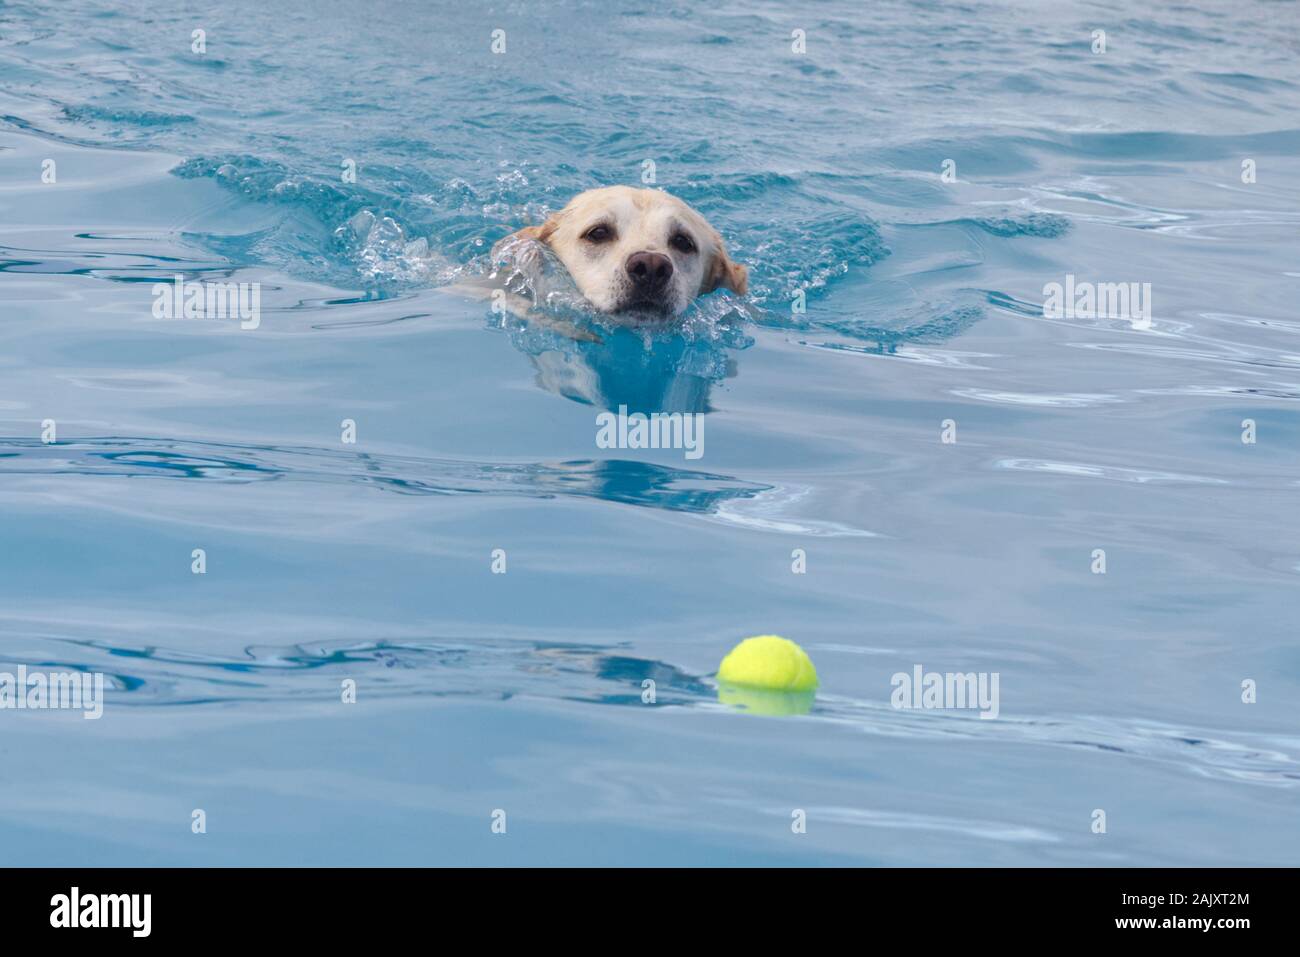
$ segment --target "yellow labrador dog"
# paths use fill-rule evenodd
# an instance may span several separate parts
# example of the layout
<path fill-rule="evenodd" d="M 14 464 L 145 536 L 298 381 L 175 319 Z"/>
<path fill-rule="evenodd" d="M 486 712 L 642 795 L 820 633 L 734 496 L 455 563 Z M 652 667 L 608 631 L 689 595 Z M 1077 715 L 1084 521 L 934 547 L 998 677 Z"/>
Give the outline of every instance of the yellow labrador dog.
<path fill-rule="evenodd" d="M 632 318 L 667 318 L 681 314 L 696 297 L 724 287 L 744 296 L 748 283 L 747 268 L 730 260 L 721 235 L 697 212 L 683 201 L 660 190 L 614 186 L 582 192 L 540 226 L 529 226 L 500 241 L 493 249 L 494 262 L 512 258 L 527 262 L 530 242 L 545 243 L 568 272 L 582 295 L 598 312 Z"/>

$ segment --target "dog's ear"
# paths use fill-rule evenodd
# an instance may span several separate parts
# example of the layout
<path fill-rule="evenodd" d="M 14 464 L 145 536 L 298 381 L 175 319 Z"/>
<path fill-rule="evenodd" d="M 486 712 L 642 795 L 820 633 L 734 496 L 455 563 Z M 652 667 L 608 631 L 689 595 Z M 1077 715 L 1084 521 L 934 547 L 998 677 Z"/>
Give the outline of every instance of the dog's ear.
<path fill-rule="evenodd" d="M 559 214 L 553 214 L 542 225 L 524 227 L 500 240 L 492 247 L 491 254 L 492 258 L 496 259 L 502 251 L 524 240 L 535 240 L 544 243 L 548 243 L 551 236 L 559 226 Z"/>
<path fill-rule="evenodd" d="M 522 228 L 507 238 L 522 239 L 527 238 L 547 243 L 560 224 L 558 215 L 551 215 L 541 226 L 530 226 Z"/>
<path fill-rule="evenodd" d="M 746 266 L 733 262 L 729 257 L 724 247 L 719 243 L 703 282 L 701 292 L 705 294 L 724 287 L 740 295 L 748 294 L 748 271 Z"/>

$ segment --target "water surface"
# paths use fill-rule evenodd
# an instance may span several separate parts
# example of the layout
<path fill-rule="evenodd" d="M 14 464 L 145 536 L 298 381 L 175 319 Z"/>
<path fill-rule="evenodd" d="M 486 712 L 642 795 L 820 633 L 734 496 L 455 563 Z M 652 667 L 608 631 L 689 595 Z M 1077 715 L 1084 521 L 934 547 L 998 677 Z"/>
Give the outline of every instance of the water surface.
<path fill-rule="evenodd" d="M 1300 849 L 1296 618 L 1300 335 L 1300 78 L 1296 4 L 829 3 L 801 9 L 747 1 L 653 9 L 641 4 L 168 4 L 0 3 L 0 667 L 104 672 L 105 715 L 0 711 L 0 842 L 19 864 L 1294 864 Z M 640 182 L 650 160 L 658 184 L 704 211 L 751 270 L 751 296 L 711 295 L 676 333 L 576 342 L 437 289 L 484 273 L 490 244 L 591 186 Z M 815 659 L 823 684 L 811 714 L 764 718 L 720 704 L 711 674 L 736 640 L 771 631 L 798 640 Z M 703 412 L 706 454 L 598 449 L 595 414 L 618 405 Z M 1000 674 L 1000 717 L 890 707 L 892 674 L 925 669 Z M 151 289 L 175 276 L 261 284 L 261 324 L 154 318 Z M 1152 320 L 1043 318 L 1043 287 L 1066 278 L 1152 284 Z"/>

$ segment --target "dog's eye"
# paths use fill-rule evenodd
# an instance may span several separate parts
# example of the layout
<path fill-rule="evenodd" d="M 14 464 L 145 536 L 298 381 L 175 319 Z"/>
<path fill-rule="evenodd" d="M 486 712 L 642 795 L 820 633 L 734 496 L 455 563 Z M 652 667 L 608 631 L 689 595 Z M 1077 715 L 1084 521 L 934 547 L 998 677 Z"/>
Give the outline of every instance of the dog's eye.
<path fill-rule="evenodd" d="M 675 233 L 671 239 L 670 243 L 674 249 L 687 254 L 696 252 L 696 246 L 691 237 L 684 233 Z"/>
<path fill-rule="evenodd" d="M 608 225 L 600 224 L 593 227 L 583 234 L 582 238 L 593 243 L 600 243 L 608 241 L 612 239 L 614 235 L 613 231 Z"/>

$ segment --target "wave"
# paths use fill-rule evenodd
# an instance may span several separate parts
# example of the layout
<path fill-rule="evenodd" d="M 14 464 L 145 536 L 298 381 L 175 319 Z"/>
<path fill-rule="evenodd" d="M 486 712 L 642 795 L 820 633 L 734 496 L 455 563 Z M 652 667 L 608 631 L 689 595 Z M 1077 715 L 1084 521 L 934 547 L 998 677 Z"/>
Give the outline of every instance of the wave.
<path fill-rule="evenodd" d="M 31 669 L 106 673 L 106 708 L 212 705 L 244 701 L 295 703 L 338 701 L 341 680 L 350 677 L 369 690 L 365 693 L 387 699 L 421 697 L 505 700 L 516 697 L 640 708 L 676 707 L 718 712 L 733 710 L 720 699 L 716 680 L 666 661 L 636 655 L 626 646 L 481 637 L 413 637 L 305 642 L 283 645 L 249 645 L 233 656 L 77 636 L 78 625 L 10 619 L 5 632 L 46 646 L 47 651 L 13 659 Z M 1300 737 L 1277 733 L 1212 729 L 1138 717 L 1077 714 L 1010 714 L 1005 709 L 995 721 L 958 711 L 896 709 L 889 702 L 819 692 L 808 713 L 793 719 L 819 722 L 878 737 L 1096 752 L 1122 762 L 1158 765 L 1195 776 L 1240 784 L 1288 789 L 1300 787 Z M 646 698 L 647 682 L 653 682 L 654 698 Z"/>
<path fill-rule="evenodd" d="M 616 503 L 691 513 L 713 513 L 729 500 L 755 498 L 775 487 L 718 474 L 627 460 L 581 460 L 523 463 L 485 462 L 362 453 L 298 446 L 252 445 L 108 435 L 46 445 L 30 439 L 0 438 L 0 475 L 95 476 L 213 482 L 241 484 L 270 481 L 358 485 L 398 495 L 502 495 L 535 498 L 595 498 Z"/>

